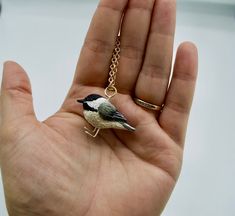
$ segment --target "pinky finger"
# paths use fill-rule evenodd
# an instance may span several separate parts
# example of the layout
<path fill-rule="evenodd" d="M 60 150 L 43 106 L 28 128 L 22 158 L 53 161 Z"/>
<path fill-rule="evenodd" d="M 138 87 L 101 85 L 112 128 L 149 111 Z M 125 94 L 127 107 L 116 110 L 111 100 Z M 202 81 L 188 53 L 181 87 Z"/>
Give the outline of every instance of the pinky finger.
<path fill-rule="evenodd" d="M 198 63 L 198 58 L 197 49 L 193 43 L 187 42 L 181 44 L 177 52 L 173 75 L 168 92 L 167 92 L 165 104 L 163 111 L 159 117 L 159 123 L 165 132 L 178 144 L 183 147 L 189 115 L 193 98 L 196 81 L 197 77 Z"/>

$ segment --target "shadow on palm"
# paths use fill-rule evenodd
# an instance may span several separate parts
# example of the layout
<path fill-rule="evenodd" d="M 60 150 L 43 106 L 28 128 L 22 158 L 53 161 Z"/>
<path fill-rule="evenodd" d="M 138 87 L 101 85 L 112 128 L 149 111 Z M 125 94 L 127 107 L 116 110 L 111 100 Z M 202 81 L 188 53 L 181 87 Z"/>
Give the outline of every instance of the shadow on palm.
<path fill-rule="evenodd" d="M 181 148 L 173 142 L 173 141 L 161 128 L 156 119 L 156 112 L 146 110 L 135 104 L 131 96 L 126 94 L 118 94 L 111 99 L 111 101 L 117 108 L 128 120 L 128 122 L 136 128 L 135 132 L 113 129 L 105 129 L 101 130 L 96 138 L 94 138 L 85 133 L 84 127 L 94 129 L 84 118 L 82 105 L 76 102 L 76 99 L 83 98 L 92 93 L 96 93 L 104 96 L 104 89 L 95 87 L 84 87 L 76 86 L 73 87 L 63 105 L 61 110 L 52 117 L 45 121 L 45 123 L 58 128 L 65 135 L 66 139 L 71 140 L 77 144 L 80 149 L 83 145 L 87 146 L 87 144 L 101 149 L 105 146 L 120 160 L 127 160 L 135 158 L 138 161 L 155 166 L 157 170 L 176 181 L 181 162 Z M 65 124 L 61 120 L 64 119 L 73 124 L 65 128 Z"/>
<path fill-rule="evenodd" d="M 62 168 L 68 167 L 72 172 L 68 175 L 77 176 L 79 180 L 73 186 L 77 185 L 86 191 L 88 197 L 90 198 L 89 205 L 94 205 L 94 203 L 101 205 L 104 200 L 113 208 L 123 209 L 127 201 L 132 199 L 132 203 L 128 204 L 132 210 L 124 213 L 130 214 L 145 200 L 149 202 L 142 210 L 143 214 L 147 214 L 156 207 L 156 203 L 162 209 L 170 193 L 173 188 L 177 177 L 181 162 L 179 151 L 179 147 L 166 135 L 157 122 L 154 113 L 144 110 L 134 103 L 130 95 L 118 94 L 112 100 L 113 104 L 125 115 L 130 123 L 136 127 L 136 132 L 131 132 L 120 130 L 107 129 L 101 130 L 99 134 L 96 138 L 92 138 L 84 132 L 84 126 L 90 127 L 84 119 L 82 106 L 76 102 L 76 98 L 82 98 L 91 93 L 98 93 L 102 95 L 104 89 L 92 87 L 83 87 L 74 93 L 77 97 L 68 96 L 61 110 L 44 122 L 45 126 L 50 128 L 52 134 L 55 139 L 52 148 L 56 148 L 57 156 L 63 155 L 61 163 L 65 163 Z M 85 195 L 79 191 L 80 196 Z M 91 196 L 95 196 L 93 201 Z M 89 192 L 87 188 L 90 188 Z"/>

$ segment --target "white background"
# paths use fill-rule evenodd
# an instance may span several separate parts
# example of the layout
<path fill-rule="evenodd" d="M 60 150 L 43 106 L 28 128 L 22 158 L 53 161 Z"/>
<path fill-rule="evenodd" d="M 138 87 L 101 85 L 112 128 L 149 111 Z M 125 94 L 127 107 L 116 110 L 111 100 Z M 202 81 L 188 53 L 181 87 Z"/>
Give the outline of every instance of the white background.
<path fill-rule="evenodd" d="M 178 3 L 178 15 L 175 48 L 184 40 L 192 40 L 198 45 L 200 60 L 198 84 L 187 136 L 184 163 L 181 175 L 175 190 L 162 216 L 235 216 L 235 141 L 234 123 L 235 119 L 235 104 L 234 99 L 235 83 L 235 9 L 233 0 L 219 0 L 223 4 L 203 3 L 203 0 L 197 1 L 190 0 Z M 35 109 L 38 117 L 41 121 L 58 109 L 70 85 L 75 68 L 78 55 L 93 12 L 97 4 L 97 0 L 92 1 L 84 0 L 4 0 L 2 15 L 0 19 L 0 72 L 2 68 L 2 62 L 11 58 L 23 65 L 30 77 L 32 83 Z M 1 186 L 0 191 L 0 216 L 6 216 L 3 191 Z"/>

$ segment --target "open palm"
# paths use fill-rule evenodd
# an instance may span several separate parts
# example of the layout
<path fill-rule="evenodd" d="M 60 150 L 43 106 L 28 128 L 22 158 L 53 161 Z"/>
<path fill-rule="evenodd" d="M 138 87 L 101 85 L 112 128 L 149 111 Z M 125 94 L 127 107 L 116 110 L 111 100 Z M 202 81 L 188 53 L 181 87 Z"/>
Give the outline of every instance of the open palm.
<path fill-rule="evenodd" d="M 101 0 L 93 19 L 82 50 L 72 86 L 60 110 L 43 122 L 37 121 L 33 110 L 31 88 L 27 75 L 19 65 L 13 62 L 5 62 L 1 96 L 1 114 L 0 155 L 5 194 L 9 215 L 44 215 L 57 216 L 114 215 L 121 216 L 138 215 L 142 216 L 160 215 L 173 189 L 179 174 L 182 160 L 184 138 L 195 85 L 197 69 L 197 51 L 192 43 L 183 43 L 178 50 L 171 82 L 168 88 L 171 65 L 175 23 L 175 2 L 171 0 L 145 1 L 139 0 Z M 104 89 L 107 83 L 110 60 L 120 25 L 121 27 L 121 56 L 116 85 L 119 93 L 112 99 L 112 103 L 123 113 L 131 124 L 136 128 L 136 132 L 130 132 L 118 130 L 101 130 L 97 137 L 93 138 L 84 133 L 84 126 L 89 127 L 88 123 L 84 120 L 82 106 L 76 102 L 76 98 L 83 98 L 89 94 L 94 93 L 104 95 Z M 163 112 L 159 113 L 142 108 L 133 102 L 133 97 L 137 97 L 154 104 L 165 104 Z"/>

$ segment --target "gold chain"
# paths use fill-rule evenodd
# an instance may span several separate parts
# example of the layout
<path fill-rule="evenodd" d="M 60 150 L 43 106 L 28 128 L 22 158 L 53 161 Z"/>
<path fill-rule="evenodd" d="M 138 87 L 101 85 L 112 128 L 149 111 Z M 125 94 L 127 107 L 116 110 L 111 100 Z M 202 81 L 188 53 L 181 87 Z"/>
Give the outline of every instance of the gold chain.
<path fill-rule="evenodd" d="M 108 80 L 109 84 L 107 88 L 105 90 L 105 95 L 110 99 L 116 95 L 117 94 L 117 90 L 115 86 L 116 77 L 117 71 L 118 73 L 118 68 L 120 56 L 120 50 L 121 52 L 120 45 L 120 36 L 118 36 L 116 42 L 115 48 L 112 55 L 111 63 L 110 67 L 109 78 Z"/>

